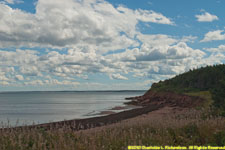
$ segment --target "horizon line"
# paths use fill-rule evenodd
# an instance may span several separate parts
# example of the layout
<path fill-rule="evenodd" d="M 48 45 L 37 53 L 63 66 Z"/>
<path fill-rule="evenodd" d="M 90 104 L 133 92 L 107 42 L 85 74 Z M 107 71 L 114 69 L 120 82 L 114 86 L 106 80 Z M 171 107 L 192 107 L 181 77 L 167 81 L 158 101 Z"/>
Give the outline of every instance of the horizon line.
<path fill-rule="evenodd" d="M 58 90 L 46 91 L 42 91 L 39 90 L 35 91 L 0 91 L 0 93 L 17 93 L 22 92 L 20 93 L 25 92 L 123 92 L 128 91 L 126 92 L 133 91 L 148 91 L 146 90 Z"/>

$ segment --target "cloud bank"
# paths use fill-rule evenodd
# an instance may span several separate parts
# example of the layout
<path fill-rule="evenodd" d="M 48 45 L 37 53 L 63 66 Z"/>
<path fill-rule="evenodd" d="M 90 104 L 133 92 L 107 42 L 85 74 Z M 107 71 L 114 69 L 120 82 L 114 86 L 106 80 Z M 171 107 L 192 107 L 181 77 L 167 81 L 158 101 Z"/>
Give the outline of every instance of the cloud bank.
<path fill-rule="evenodd" d="M 115 89 L 119 88 L 128 89 L 134 89 L 147 88 L 154 82 L 171 77 L 195 67 L 200 66 L 217 63 L 221 63 L 224 59 L 223 46 L 213 49 L 207 49 L 215 52 L 211 55 L 207 56 L 206 52 L 196 48 L 191 48 L 187 43 L 192 43 L 198 38 L 190 35 L 189 36 L 177 37 L 164 34 L 143 34 L 137 26 L 141 23 L 149 23 L 160 24 L 164 26 L 176 26 L 175 22 L 164 14 L 150 10 L 136 9 L 136 10 L 120 5 L 116 7 L 109 3 L 103 0 L 82 0 L 78 1 L 70 0 L 61 1 L 49 0 L 39 0 L 36 5 L 36 11 L 34 14 L 23 11 L 19 9 L 13 9 L 5 3 L 0 3 L 0 86 L 8 87 L 12 86 L 17 87 L 32 87 L 63 88 L 72 89 L 76 88 L 87 89 L 90 87 L 97 89 Z M 202 42 L 206 42 L 214 40 L 225 40 L 223 30 L 215 30 L 206 34 Z M 205 13 L 206 14 L 195 16 L 201 21 L 208 21 L 216 20 L 215 16 Z M 6 1 L 9 3 L 14 3 L 17 1 Z M 119 81 L 116 83 L 111 81 Z"/>

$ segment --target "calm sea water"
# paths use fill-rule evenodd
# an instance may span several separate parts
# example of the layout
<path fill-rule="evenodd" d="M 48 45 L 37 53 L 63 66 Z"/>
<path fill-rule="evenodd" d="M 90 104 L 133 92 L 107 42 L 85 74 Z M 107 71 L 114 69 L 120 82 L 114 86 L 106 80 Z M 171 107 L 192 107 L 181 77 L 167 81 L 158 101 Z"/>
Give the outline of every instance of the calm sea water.
<path fill-rule="evenodd" d="M 118 91 L 116 92 L 14 92 L 0 93 L 0 119 L 1 125 L 9 123 L 13 126 L 17 125 L 30 124 L 46 123 L 48 122 L 65 120 L 82 118 L 93 117 L 93 115 L 105 110 L 108 110 L 116 106 L 123 106 L 123 103 L 127 101 L 125 98 L 128 97 L 143 95 L 145 91 Z"/>

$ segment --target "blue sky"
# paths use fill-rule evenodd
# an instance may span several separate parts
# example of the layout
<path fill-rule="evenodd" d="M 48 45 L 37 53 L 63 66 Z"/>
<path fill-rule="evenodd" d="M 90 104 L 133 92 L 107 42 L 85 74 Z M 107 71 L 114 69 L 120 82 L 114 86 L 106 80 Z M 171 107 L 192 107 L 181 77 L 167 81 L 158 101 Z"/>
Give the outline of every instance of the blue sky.
<path fill-rule="evenodd" d="M 48 0 L 0 0 L 0 91 L 59 90 L 146 90 L 150 87 L 152 83 L 167 79 L 191 69 L 207 65 L 220 64 L 225 62 L 225 20 L 224 11 L 225 1 L 219 0 L 191 0 L 187 1 L 181 0 L 172 0 L 170 1 L 160 0 L 68 0 L 60 1 Z"/>

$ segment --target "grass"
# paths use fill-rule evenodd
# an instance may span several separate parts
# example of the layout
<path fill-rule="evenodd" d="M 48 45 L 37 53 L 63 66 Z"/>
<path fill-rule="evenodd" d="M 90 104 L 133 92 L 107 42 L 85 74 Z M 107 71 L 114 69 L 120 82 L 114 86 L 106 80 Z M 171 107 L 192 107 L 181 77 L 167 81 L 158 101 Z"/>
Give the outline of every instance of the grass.
<path fill-rule="evenodd" d="M 210 91 L 200 91 L 196 92 L 191 92 L 183 93 L 189 96 L 197 96 L 204 99 L 204 102 L 202 103 L 202 107 L 206 109 L 207 109 L 211 106 L 212 106 L 213 101 L 212 97 L 212 93 L 211 95 Z"/>
<path fill-rule="evenodd" d="M 65 126 L 58 130 L 46 130 L 35 128 L 37 129 L 29 129 L 25 127 L 21 129 L 8 129 L 0 130 L 0 149 L 3 150 L 100 150 L 126 150 L 128 145 L 162 146 L 168 145 L 175 146 L 203 145 L 220 146 L 225 146 L 225 118 L 221 117 L 214 117 L 210 116 L 207 118 L 202 118 L 202 111 L 192 110 L 184 113 L 176 114 L 164 115 L 160 117 L 153 117 L 143 116 L 106 126 L 80 131 L 73 131 Z"/>

